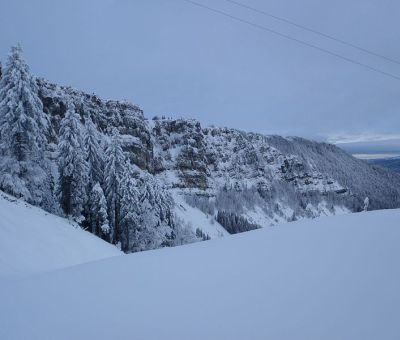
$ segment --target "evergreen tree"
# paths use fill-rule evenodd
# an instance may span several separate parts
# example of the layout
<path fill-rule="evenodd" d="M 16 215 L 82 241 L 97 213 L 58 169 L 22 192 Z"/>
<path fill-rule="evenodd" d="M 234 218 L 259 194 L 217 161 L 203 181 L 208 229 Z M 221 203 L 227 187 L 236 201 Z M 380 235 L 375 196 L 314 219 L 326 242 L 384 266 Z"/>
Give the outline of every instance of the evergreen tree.
<path fill-rule="evenodd" d="M 218 223 L 220 223 L 230 234 L 234 234 L 248 231 L 253 230 L 260 228 L 257 224 L 250 223 L 245 217 L 235 214 L 237 213 L 222 211 L 218 211 L 216 219 Z"/>
<path fill-rule="evenodd" d="M 88 169 L 83 141 L 82 128 L 79 115 L 75 111 L 75 107 L 71 101 L 67 104 L 68 108 L 64 118 L 62 119 L 60 128 L 58 150 L 59 186 L 58 190 L 59 194 L 60 204 L 65 214 L 80 219 L 86 199 L 87 173 Z"/>
<path fill-rule="evenodd" d="M 123 175 L 126 160 L 122 148 L 122 141 L 117 129 L 114 129 L 112 133 L 111 139 L 106 149 L 105 156 L 105 192 L 107 201 L 110 220 L 112 238 L 111 239 L 112 243 L 117 244 L 120 240 L 121 233 L 120 226 L 120 214 L 121 192 L 121 182 Z"/>
<path fill-rule="evenodd" d="M 200 228 L 196 228 L 195 234 L 197 238 L 204 241 L 209 240 L 212 238 L 207 234 L 203 232 Z M 190 243 L 188 242 L 184 242 L 186 243 L 181 243 L 183 244 Z"/>
<path fill-rule="evenodd" d="M 174 220 L 174 226 L 172 234 L 172 238 L 169 243 L 170 246 L 178 246 L 195 242 L 199 241 L 198 237 L 197 236 L 197 230 L 199 229 L 196 229 L 196 235 L 193 230 L 193 226 L 190 222 L 186 222 L 182 219 L 175 215 Z"/>
<path fill-rule="evenodd" d="M 364 205 L 363 209 L 364 211 L 368 211 L 369 205 L 370 201 L 369 203 L 369 199 L 367 196 L 364 200 Z"/>
<path fill-rule="evenodd" d="M 107 208 L 107 203 L 105 198 L 104 193 L 98 181 L 94 186 L 90 194 L 92 204 L 91 205 L 91 209 L 90 213 L 91 217 L 91 232 L 96 235 L 107 241 L 110 241 L 110 228 L 108 219 Z"/>
<path fill-rule="evenodd" d="M 84 142 L 86 150 L 86 154 L 88 166 L 88 182 L 91 188 L 97 183 L 102 184 L 104 180 L 103 181 L 104 164 L 103 153 L 99 142 L 98 133 L 94 124 L 91 118 L 87 118 L 85 121 L 85 133 Z"/>
<path fill-rule="evenodd" d="M 127 165 L 123 175 L 123 178 L 121 184 L 122 191 L 121 208 L 121 248 L 124 252 L 128 252 L 138 248 L 137 244 L 138 240 L 140 207 L 139 202 L 139 193 L 137 181 L 136 181 L 129 165 Z"/>
<path fill-rule="evenodd" d="M 104 163 L 103 154 L 100 145 L 97 130 L 90 117 L 85 119 L 85 126 L 84 143 L 86 154 L 86 160 L 88 165 L 87 196 L 87 200 L 84 211 L 85 219 L 84 226 L 89 227 L 93 232 L 93 224 L 97 224 L 97 217 L 92 215 L 92 211 L 97 208 L 97 201 L 98 197 L 96 195 L 92 195 L 92 191 L 97 183 L 102 187 L 104 184 L 103 176 L 104 170 Z M 96 219 L 93 222 L 92 219 Z M 97 232 L 96 235 L 100 235 Z"/>
<path fill-rule="evenodd" d="M 42 103 L 38 96 L 38 87 L 35 80 L 31 75 L 28 66 L 23 59 L 21 46 L 12 47 L 0 84 L 0 189 L 5 191 L 17 197 L 21 197 L 33 204 L 41 204 L 45 201 L 49 201 L 51 195 L 47 169 L 47 162 L 45 158 L 45 149 L 47 145 L 46 133 L 49 125 L 47 117 L 44 113 Z"/>
<path fill-rule="evenodd" d="M 173 224 L 171 209 L 172 200 L 163 188 L 160 187 L 154 177 L 150 176 L 146 176 L 143 181 L 141 186 L 139 204 L 140 204 L 140 226 L 137 239 L 137 250 L 139 251 L 159 248 L 160 247 L 169 245 L 170 241 L 173 236 L 172 230 Z"/>

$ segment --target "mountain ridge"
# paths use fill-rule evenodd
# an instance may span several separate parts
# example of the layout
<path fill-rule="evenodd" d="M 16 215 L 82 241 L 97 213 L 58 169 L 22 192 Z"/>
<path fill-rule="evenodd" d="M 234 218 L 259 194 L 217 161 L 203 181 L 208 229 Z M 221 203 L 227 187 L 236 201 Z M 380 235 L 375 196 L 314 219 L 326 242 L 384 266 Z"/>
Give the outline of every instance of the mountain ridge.
<path fill-rule="evenodd" d="M 65 102 L 70 99 L 74 104 L 83 121 L 87 117 L 91 117 L 101 135 L 107 136 L 112 128 L 117 128 L 124 141 L 123 148 L 131 162 L 142 171 L 147 171 L 170 189 L 177 190 L 183 195 L 194 195 L 214 199 L 220 192 L 236 190 L 241 191 L 254 187 L 260 196 L 271 196 L 271 182 L 276 181 L 285 186 L 282 190 L 287 192 L 293 191 L 304 199 L 308 194 L 311 198 L 300 204 L 294 204 L 292 210 L 302 210 L 296 216 L 284 214 L 283 202 L 278 203 L 278 215 L 284 215 L 284 220 L 318 216 L 327 212 L 317 206 L 328 199 L 331 211 L 336 204 L 351 211 L 362 211 L 364 198 L 369 196 L 371 203 L 369 209 L 395 208 L 400 206 L 400 177 L 379 168 L 369 166 L 334 145 L 311 141 L 301 137 L 283 137 L 276 135 L 265 135 L 224 127 L 203 127 L 197 119 L 171 118 L 146 118 L 142 109 L 138 106 L 124 101 L 103 100 L 95 95 L 91 95 L 79 90 L 50 83 L 43 79 L 38 79 L 40 95 L 46 113 L 50 115 L 55 132 L 66 108 Z M 306 207 L 310 204 L 315 206 L 308 211 Z M 276 217 L 270 217 L 273 225 Z M 376 186 L 381 181 L 382 189 Z M 225 208 L 229 211 L 235 211 L 230 207 Z M 319 200 L 318 205 L 311 200 Z"/>
<path fill-rule="evenodd" d="M 225 127 L 204 127 L 196 119 L 154 117 L 148 120 L 140 107 L 126 101 L 103 100 L 98 96 L 31 76 L 28 66 L 23 59 L 21 46 L 12 48 L 1 82 L 0 94 L 1 106 L 1 169 L 0 183 L 2 190 L 56 213 L 76 219 L 83 227 L 128 252 L 152 249 L 159 247 L 177 245 L 224 235 L 225 231 L 236 233 L 300 219 L 368 210 L 400 207 L 400 176 L 379 167 L 374 167 L 354 158 L 333 145 L 311 141 L 298 137 L 284 137 L 243 131 Z M 186 211 L 198 211 L 198 219 L 193 219 Z"/>

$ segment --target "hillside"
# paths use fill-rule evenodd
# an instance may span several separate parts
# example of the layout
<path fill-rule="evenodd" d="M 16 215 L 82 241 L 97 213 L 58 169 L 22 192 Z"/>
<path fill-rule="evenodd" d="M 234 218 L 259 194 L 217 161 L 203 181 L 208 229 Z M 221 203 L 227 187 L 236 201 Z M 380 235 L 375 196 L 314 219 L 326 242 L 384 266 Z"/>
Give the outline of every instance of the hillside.
<path fill-rule="evenodd" d="M 19 276 L 71 266 L 86 262 L 93 261 L 122 254 L 116 247 L 105 242 L 80 228 L 75 224 L 65 219 L 47 213 L 40 209 L 0 192 L 0 277 Z"/>
<path fill-rule="evenodd" d="M 397 339 L 400 332 L 400 300 L 398 292 L 400 277 L 398 262 L 400 255 L 400 210 L 386 210 L 301 221 L 191 245 L 115 257 L 18 280 L 0 281 L 0 338 L 5 339 L 150 339 L 336 339 L 363 340 L 374 339 Z"/>
<path fill-rule="evenodd" d="M 162 186 L 166 187 L 174 198 L 179 197 L 215 220 L 220 211 L 220 223 L 232 214 L 243 219 L 244 223 L 260 227 L 295 220 L 362 210 L 365 197 L 370 198 L 370 209 L 400 208 L 400 176 L 379 167 L 373 167 L 332 145 L 310 141 L 302 138 L 288 138 L 250 133 L 228 128 L 204 127 L 195 119 L 171 119 L 163 117 L 146 118 L 139 106 L 125 102 L 108 101 L 72 88 L 52 84 L 45 80 L 39 79 L 40 96 L 46 113 L 51 117 L 52 131 L 51 141 L 57 142 L 60 123 L 66 111 L 66 102 L 72 101 L 82 120 L 92 118 L 103 144 L 107 144 L 111 129 L 116 128 L 122 137 L 124 150 L 131 163 L 135 166 L 137 178 L 149 174 Z M 220 234 L 218 223 L 211 234 Z M 197 222 L 188 218 L 187 223 Z"/>
<path fill-rule="evenodd" d="M 379 165 L 379 166 L 387 168 L 395 172 L 400 173 L 400 157 L 392 157 L 394 158 L 376 159 L 372 159 L 368 161 L 370 164 Z"/>
<path fill-rule="evenodd" d="M 335 146 L 295 137 L 271 136 L 220 127 L 204 127 L 195 119 L 171 119 L 163 117 L 146 118 L 139 106 L 123 101 L 104 100 L 96 96 L 69 87 L 57 85 L 31 75 L 28 65 L 23 58 L 21 46 L 12 47 L 0 83 L 0 190 L 60 216 L 67 216 L 100 238 L 120 247 L 126 253 L 180 245 L 261 228 L 287 222 L 352 212 L 400 207 L 400 175 L 380 167 L 375 167 L 354 158 Z M 364 202 L 369 202 L 369 206 L 364 208 Z"/>

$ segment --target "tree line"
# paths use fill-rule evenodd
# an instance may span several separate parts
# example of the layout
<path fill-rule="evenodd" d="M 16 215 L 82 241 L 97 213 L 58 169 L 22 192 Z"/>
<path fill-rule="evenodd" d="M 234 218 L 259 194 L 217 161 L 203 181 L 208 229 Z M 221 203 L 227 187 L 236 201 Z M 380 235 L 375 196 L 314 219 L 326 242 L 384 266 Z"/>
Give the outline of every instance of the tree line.
<path fill-rule="evenodd" d="M 153 176 L 137 169 L 135 165 L 130 163 L 123 151 L 123 140 L 115 127 L 108 136 L 100 135 L 90 115 L 80 118 L 71 99 L 65 98 L 67 110 L 61 121 L 58 135 L 56 165 L 47 157 L 49 131 L 51 127 L 48 115 L 44 113 L 36 82 L 22 56 L 22 50 L 20 45 L 12 48 L 0 79 L 0 189 L 16 197 L 21 198 L 48 211 L 69 217 L 94 234 L 111 243 L 120 245 L 121 249 L 126 252 L 139 251 L 173 245 L 178 238 L 182 242 L 182 235 L 176 235 L 180 232 L 185 235 L 185 241 L 192 242 L 196 235 L 175 225 L 173 213 L 173 201 L 168 193 Z"/>

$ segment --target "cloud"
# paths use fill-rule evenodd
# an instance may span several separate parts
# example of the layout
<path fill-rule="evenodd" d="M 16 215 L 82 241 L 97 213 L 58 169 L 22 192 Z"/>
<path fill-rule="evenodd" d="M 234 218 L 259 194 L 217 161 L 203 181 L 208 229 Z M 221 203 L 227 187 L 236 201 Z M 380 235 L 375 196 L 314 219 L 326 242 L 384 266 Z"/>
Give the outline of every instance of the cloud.
<path fill-rule="evenodd" d="M 10 46 L 20 41 L 33 74 L 63 85 L 68 85 L 106 98 L 119 99 L 127 98 L 141 106 L 147 118 L 156 115 L 197 118 L 203 125 L 227 126 L 244 130 L 272 134 L 293 135 L 325 141 L 336 143 L 384 140 L 398 137 L 400 122 L 399 82 L 356 65 L 217 15 L 180 1 L 78 0 L 61 1 L 41 0 L 41 6 L 30 0 L 2 1 L 1 9 L 4 14 L 0 21 L 0 58 L 3 62 Z M 345 39 L 393 58 L 400 57 L 400 45 L 398 41 L 398 14 L 400 10 L 400 1 L 391 1 L 389 6 L 382 6 L 379 1 L 347 0 L 327 1 L 297 0 L 252 0 L 252 6 L 284 16 L 322 31 Z M 314 44 L 391 73 L 396 71 L 392 65 L 348 47 L 267 18 L 219 1 L 201 0 L 204 4 L 222 9 L 228 12 Z M 357 16 L 357 29 L 353 28 Z"/>
<path fill-rule="evenodd" d="M 334 144 L 342 144 L 355 143 L 374 142 L 393 141 L 400 140 L 400 134 L 370 134 L 366 133 L 364 134 L 348 134 L 332 135 L 327 138 L 327 142 Z"/>

